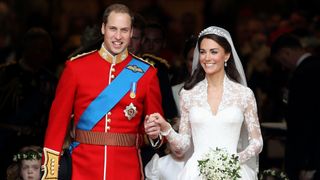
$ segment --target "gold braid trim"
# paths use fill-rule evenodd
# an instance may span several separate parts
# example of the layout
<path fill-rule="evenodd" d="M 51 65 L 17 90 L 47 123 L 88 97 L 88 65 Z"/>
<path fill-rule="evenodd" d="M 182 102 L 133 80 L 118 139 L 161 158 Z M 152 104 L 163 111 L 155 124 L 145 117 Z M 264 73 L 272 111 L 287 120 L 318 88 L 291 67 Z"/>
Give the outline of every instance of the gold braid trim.
<path fill-rule="evenodd" d="M 58 179 L 59 160 L 59 152 L 51 149 L 45 148 L 43 149 L 44 159 L 44 163 L 42 167 L 44 171 L 44 173 L 41 179 L 42 180 L 47 180 Z"/>
<path fill-rule="evenodd" d="M 154 63 L 146 60 L 129 52 L 133 57 L 146 63 L 153 67 L 154 67 Z"/>
<path fill-rule="evenodd" d="M 76 59 L 84 56 L 92 53 L 98 50 L 94 50 L 92 51 L 91 51 L 79 54 L 75 56 L 70 58 L 70 61 L 72 61 Z"/>
<path fill-rule="evenodd" d="M 154 60 L 159 61 L 159 62 L 164 64 L 169 70 L 170 66 L 170 65 L 167 60 L 157 56 L 151 54 L 145 53 L 147 54 L 143 54 L 142 57 L 146 59 L 150 59 L 150 61 Z"/>

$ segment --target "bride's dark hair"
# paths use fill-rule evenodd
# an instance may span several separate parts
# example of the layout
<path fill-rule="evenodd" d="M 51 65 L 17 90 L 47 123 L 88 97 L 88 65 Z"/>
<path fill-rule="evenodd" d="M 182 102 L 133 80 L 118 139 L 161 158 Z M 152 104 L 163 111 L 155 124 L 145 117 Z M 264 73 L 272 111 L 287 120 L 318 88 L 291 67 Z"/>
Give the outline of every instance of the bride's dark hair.
<path fill-rule="evenodd" d="M 224 49 L 226 53 L 230 53 L 230 56 L 228 61 L 227 62 L 227 67 L 225 67 L 225 70 L 228 77 L 232 80 L 240 83 L 240 76 L 236 68 L 232 53 L 232 50 L 230 45 L 226 38 L 219 36 L 215 34 L 206 34 L 208 35 L 201 36 L 198 41 L 198 48 L 194 50 L 196 51 L 200 51 L 200 45 L 203 39 L 208 38 L 206 39 L 211 39 L 216 42 Z M 186 81 L 183 88 L 187 90 L 189 90 L 193 88 L 196 84 L 205 78 L 205 72 L 201 65 L 199 60 L 199 62 L 196 68 L 189 79 Z"/>

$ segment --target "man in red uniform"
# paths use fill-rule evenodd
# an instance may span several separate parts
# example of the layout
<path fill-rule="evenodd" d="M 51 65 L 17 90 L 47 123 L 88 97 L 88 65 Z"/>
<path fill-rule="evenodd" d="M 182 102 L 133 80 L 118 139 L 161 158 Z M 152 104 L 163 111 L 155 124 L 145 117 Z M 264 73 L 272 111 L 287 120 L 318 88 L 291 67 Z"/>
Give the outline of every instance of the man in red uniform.
<path fill-rule="evenodd" d="M 132 23 L 133 17 L 127 6 L 120 4 L 114 4 L 105 9 L 101 31 L 104 39 L 100 49 L 76 57 L 67 62 L 58 85 L 55 98 L 51 108 L 44 146 L 44 174 L 42 179 L 57 179 L 58 163 L 64 141 L 70 121 L 70 116 L 74 113 L 75 141 L 71 144 L 72 156 L 72 179 L 80 180 L 84 179 L 105 180 L 137 180 L 143 178 L 138 147 L 138 135 L 143 129 L 142 119 L 147 115 L 156 112 L 162 113 L 160 92 L 156 69 L 149 64 L 128 53 L 127 47 L 132 35 Z M 154 127 L 155 132 L 160 130 Z"/>

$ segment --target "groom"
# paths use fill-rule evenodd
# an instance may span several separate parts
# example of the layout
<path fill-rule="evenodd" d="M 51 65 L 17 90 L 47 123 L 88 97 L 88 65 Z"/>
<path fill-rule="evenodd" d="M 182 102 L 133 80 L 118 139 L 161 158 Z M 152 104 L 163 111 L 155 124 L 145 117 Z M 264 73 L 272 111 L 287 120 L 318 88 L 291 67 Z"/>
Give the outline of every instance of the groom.
<path fill-rule="evenodd" d="M 68 60 L 60 79 L 55 98 L 51 108 L 44 146 L 44 174 L 43 179 L 57 179 L 59 162 L 63 143 L 71 115 L 74 114 L 75 140 L 71 145 L 72 155 L 72 179 L 80 180 L 95 179 L 113 180 L 122 179 L 139 180 L 143 177 L 139 146 L 140 134 L 144 130 L 142 121 L 146 115 L 156 112 L 162 113 L 160 88 L 157 76 L 157 70 L 150 64 L 128 52 L 127 48 L 132 36 L 132 26 L 133 16 L 128 7 L 122 4 L 112 4 L 104 11 L 101 27 L 101 42 L 97 42 L 99 48 L 93 49 Z M 155 139 L 159 133 L 159 128 L 154 126 L 151 135 Z M 162 144 L 157 141 L 153 146 L 158 146 Z"/>

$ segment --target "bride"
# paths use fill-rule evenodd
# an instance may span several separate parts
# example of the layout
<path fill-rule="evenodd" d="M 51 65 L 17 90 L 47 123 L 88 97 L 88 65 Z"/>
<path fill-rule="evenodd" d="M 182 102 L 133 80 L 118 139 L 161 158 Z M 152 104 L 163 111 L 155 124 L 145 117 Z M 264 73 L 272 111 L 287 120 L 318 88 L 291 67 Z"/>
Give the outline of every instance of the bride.
<path fill-rule="evenodd" d="M 202 179 L 198 167 L 198 161 L 210 149 L 221 148 L 226 149 L 230 154 L 235 154 L 239 157 L 240 165 L 240 175 L 242 180 L 253 180 L 257 179 L 258 167 L 258 154 L 262 151 L 263 143 L 257 112 L 256 100 L 252 91 L 246 85 L 246 80 L 240 60 L 235 49 L 229 32 L 219 27 L 212 26 L 203 30 L 199 35 L 197 45 L 194 52 L 192 75 L 190 79 L 186 82 L 180 93 L 180 102 L 181 118 L 180 122 L 179 133 L 175 132 L 167 121 L 158 113 L 151 114 L 145 122 L 145 130 L 148 135 L 152 134 L 155 125 L 161 128 L 160 134 L 166 137 L 171 148 L 172 153 L 178 157 L 183 156 L 188 150 L 191 145 L 193 148 L 193 153 L 184 165 L 178 174 L 177 179 L 182 180 L 189 180 Z"/>

